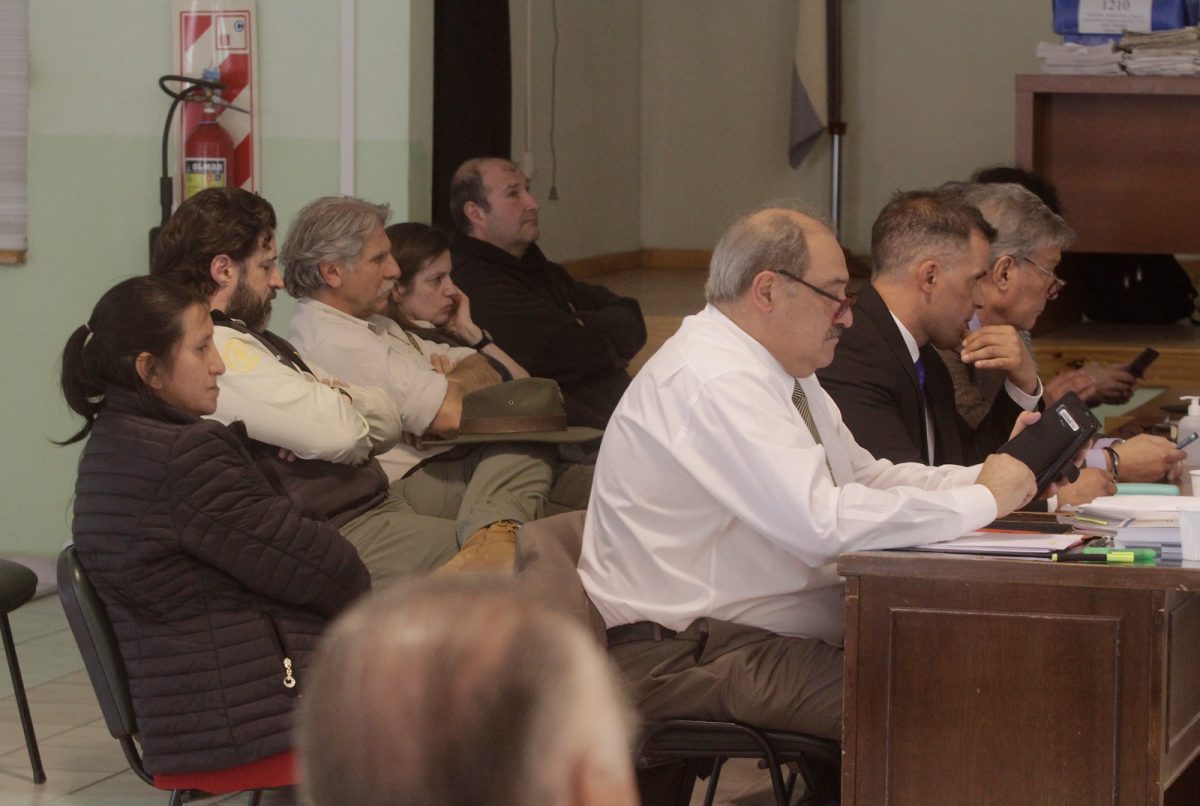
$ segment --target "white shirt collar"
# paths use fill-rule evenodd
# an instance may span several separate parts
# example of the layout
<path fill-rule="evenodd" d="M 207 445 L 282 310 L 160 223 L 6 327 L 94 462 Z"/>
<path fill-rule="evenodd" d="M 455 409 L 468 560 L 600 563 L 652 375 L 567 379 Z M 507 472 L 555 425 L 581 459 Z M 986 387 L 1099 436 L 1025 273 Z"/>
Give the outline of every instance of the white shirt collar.
<path fill-rule="evenodd" d="M 919 348 L 914 337 L 902 322 L 889 309 L 889 312 L 897 326 L 910 354 L 911 359 L 915 363 L 919 357 Z"/>
<path fill-rule="evenodd" d="M 730 332 L 735 335 L 737 339 L 759 359 L 763 365 L 782 380 L 786 380 L 789 390 L 796 379 L 788 372 L 770 352 L 767 348 L 755 339 L 721 311 L 709 302 L 699 316 L 714 319 Z"/>
<path fill-rule="evenodd" d="M 377 335 L 386 332 L 386 328 L 376 321 L 377 317 L 366 320 L 353 316 L 311 297 L 306 297 L 297 301 L 297 305 L 313 306 L 313 312 L 326 316 L 330 316 L 354 323 L 366 328 Z"/>

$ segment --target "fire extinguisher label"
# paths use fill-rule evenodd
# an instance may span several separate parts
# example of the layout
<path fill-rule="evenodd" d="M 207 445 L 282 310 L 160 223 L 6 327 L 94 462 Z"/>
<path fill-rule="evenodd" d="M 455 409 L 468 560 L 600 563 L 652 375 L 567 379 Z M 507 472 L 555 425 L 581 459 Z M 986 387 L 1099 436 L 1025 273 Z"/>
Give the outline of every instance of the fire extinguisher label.
<path fill-rule="evenodd" d="M 205 188 L 218 187 L 227 187 L 227 179 L 226 160 L 222 158 L 184 158 L 184 171 L 185 175 L 184 190 L 185 198 L 189 198 Z"/>

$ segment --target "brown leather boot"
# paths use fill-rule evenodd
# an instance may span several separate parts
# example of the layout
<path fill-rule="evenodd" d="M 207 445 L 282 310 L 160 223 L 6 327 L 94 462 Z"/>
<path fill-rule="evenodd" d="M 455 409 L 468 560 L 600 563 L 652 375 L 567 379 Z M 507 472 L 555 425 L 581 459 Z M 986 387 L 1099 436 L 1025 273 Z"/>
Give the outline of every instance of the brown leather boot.
<path fill-rule="evenodd" d="M 510 520 L 501 520 L 476 530 L 463 545 L 459 553 L 433 572 L 435 576 L 462 572 L 473 573 L 491 573 L 511 576 L 513 572 L 515 557 L 516 533 L 521 524 Z"/>

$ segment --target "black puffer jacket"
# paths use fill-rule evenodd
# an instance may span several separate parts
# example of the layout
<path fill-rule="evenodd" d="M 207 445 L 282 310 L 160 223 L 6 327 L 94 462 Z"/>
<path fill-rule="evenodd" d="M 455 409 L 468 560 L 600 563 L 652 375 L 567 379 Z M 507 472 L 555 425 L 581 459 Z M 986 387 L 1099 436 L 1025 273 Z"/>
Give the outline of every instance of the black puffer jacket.
<path fill-rule="evenodd" d="M 291 500 L 274 489 L 256 468 L 236 432 L 222 424 L 195 418 L 121 390 L 110 390 L 82 456 L 77 483 L 73 532 L 80 560 L 108 610 L 128 672 L 147 770 L 157 773 L 214 770 L 247 763 L 290 748 L 291 711 L 305 684 L 305 672 L 318 637 L 328 619 L 369 588 L 369 576 L 353 547 L 331 525 L 302 517 Z M 291 659 L 296 687 L 285 687 L 284 656 Z"/>

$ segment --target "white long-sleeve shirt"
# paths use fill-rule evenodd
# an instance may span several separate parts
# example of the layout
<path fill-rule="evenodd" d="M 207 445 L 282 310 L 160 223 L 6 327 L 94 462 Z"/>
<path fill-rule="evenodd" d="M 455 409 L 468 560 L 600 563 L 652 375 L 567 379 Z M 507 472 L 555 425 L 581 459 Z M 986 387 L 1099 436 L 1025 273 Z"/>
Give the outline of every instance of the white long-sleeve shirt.
<path fill-rule="evenodd" d="M 835 405 L 813 376 L 800 379 L 824 445 L 817 445 L 790 399 L 795 381 L 763 347 L 711 305 L 682 325 L 636 376 L 606 428 L 596 468 L 579 567 L 584 586 L 609 626 L 649 619 L 677 631 L 702 615 L 754 626 L 782 634 L 814 637 L 839 644 L 844 630 L 842 588 L 834 563 L 844 551 L 908 546 L 950 539 L 995 519 L 996 502 L 987 488 L 974 484 L 979 468 L 935 467 L 877 460 L 856 444 Z"/>
<path fill-rule="evenodd" d="M 366 387 L 350 387 L 345 394 L 323 382 L 334 378 L 305 357 L 305 362 L 314 374 L 302 372 L 282 362 L 254 336 L 218 323 L 214 329 L 214 342 L 226 366 L 226 372 L 218 377 L 219 393 L 216 412 L 210 417 L 225 424 L 242 420 L 250 437 L 262 442 L 287 449 L 304 459 L 321 459 L 338 463 L 357 464 L 369 458 L 373 453 L 390 449 L 401 437 L 400 419 L 395 405 L 383 390 Z"/>
<path fill-rule="evenodd" d="M 443 404 L 448 386 L 446 376 L 433 369 L 429 356 L 434 353 L 446 355 L 455 363 L 476 354 L 475 350 L 434 343 L 409 334 L 389 319 L 378 316 L 363 320 L 308 297 L 297 302 L 290 325 L 289 338 L 306 357 L 311 356 L 346 380 L 382 389 L 395 404 L 405 431 L 419 436 L 425 434 Z M 390 480 L 397 480 L 420 461 L 450 449 L 446 447 L 419 450 L 404 444 L 400 444 L 378 457 Z"/>

